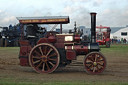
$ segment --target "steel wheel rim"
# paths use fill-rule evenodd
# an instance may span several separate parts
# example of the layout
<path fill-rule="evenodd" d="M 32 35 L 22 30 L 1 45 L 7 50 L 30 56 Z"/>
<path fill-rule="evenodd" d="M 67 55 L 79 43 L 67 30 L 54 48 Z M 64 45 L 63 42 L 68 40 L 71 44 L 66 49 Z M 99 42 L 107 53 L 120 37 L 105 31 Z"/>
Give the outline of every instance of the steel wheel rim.
<path fill-rule="evenodd" d="M 106 60 L 104 56 L 102 56 L 104 55 L 99 52 L 92 52 L 87 55 L 86 56 L 84 60 L 84 66 L 87 73 L 92 74 L 100 74 L 101 73 L 105 70 L 106 66 Z"/>
<path fill-rule="evenodd" d="M 30 65 L 36 72 L 41 73 L 51 73 L 57 68 L 59 64 L 60 58 L 59 54 L 57 50 L 53 45 L 45 43 L 41 43 L 43 44 L 39 44 L 34 47 L 31 51 L 29 57 L 29 61 Z"/>

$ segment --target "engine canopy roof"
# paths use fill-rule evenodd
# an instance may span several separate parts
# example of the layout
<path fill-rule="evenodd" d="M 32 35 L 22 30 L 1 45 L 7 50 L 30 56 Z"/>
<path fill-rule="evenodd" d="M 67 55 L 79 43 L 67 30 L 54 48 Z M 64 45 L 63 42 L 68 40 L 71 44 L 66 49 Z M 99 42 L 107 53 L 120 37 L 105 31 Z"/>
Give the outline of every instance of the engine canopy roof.
<path fill-rule="evenodd" d="M 25 24 L 66 24 L 70 22 L 69 16 L 44 16 L 42 17 L 17 17 L 17 19 L 18 19 L 20 23 Z"/>

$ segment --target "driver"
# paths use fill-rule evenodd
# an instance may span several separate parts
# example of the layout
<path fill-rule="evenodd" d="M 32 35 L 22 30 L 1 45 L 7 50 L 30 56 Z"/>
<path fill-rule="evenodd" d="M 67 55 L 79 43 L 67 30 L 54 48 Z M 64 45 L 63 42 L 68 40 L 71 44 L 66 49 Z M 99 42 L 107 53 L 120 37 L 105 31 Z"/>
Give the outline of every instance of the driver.
<path fill-rule="evenodd" d="M 26 26 L 28 27 L 26 29 L 27 35 L 26 33 L 27 37 L 36 37 L 37 30 L 40 28 L 36 25 L 38 24 L 30 24 Z"/>

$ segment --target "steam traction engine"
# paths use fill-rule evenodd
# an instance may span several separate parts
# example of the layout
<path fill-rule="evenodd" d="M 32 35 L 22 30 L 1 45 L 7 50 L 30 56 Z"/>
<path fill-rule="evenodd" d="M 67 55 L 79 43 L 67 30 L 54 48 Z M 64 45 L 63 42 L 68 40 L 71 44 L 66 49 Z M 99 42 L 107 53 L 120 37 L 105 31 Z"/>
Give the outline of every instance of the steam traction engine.
<path fill-rule="evenodd" d="M 101 45 L 106 45 L 106 47 L 110 47 L 110 41 L 111 43 L 110 34 L 111 30 L 110 27 L 106 27 L 101 25 L 99 26 L 97 26 L 96 29 L 96 42 L 98 42 L 100 46 Z"/>
<path fill-rule="evenodd" d="M 8 28 L 9 27 L 2 27 L 2 30 L 0 34 L 1 38 L 0 39 L 0 47 L 7 47 L 7 46 L 11 47 L 15 46 L 19 46 L 20 30 L 18 25 L 14 26 L 12 26 Z"/>
<path fill-rule="evenodd" d="M 31 66 L 36 72 L 41 73 L 51 73 L 61 66 L 65 66 L 70 63 L 77 58 L 78 55 L 85 55 L 85 57 L 83 61 L 83 64 L 87 73 L 92 74 L 98 74 L 104 71 L 104 70 L 106 66 L 106 61 L 104 56 L 99 52 L 100 50 L 98 43 L 96 43 L 96 38 L 95 34 L 96 34 L 95 30 L 96 24 L 96 13 L 91 13 L 91 43 L 87 43 L 83 41 L 81 41 L 80 36 L 79 34 L 74 32 L 73 34 L 61 34 L 62 32 L 62 24 L 66 24 L 69 23 L 69 18 L 68 16 L 48 17 L 44 17 L 30 18 L 32 17 L 27 18 L 25 17 L 17 18 L 21 24 L 22 30 L 21 38 L 20 43 L 20 51 L 19 55 L 20 63 L 21 66 Z M 40 31 L 37 31 L 37 24 L 60 24 L 61 32 L 59 33 L 52 31 L 48 31 L 45 33 L 40 33 Z M 35 33 L 32 36 L 32 33 L 28 33 L 33 30 L 34 30 Z M 26 33 L 25 34 L 25 29 L 27 30 L 28 28 L 28 32 Z M 39 36 L 44 35 L 41 37 Z"/>

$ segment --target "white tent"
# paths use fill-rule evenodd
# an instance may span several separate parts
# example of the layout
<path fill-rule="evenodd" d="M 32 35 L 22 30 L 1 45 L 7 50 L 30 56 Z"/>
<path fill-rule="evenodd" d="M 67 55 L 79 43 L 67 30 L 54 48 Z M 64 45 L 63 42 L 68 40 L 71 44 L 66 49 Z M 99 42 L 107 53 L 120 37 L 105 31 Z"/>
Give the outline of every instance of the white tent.
<path fill-rule="evenodd" d="M 128 40 L 128 27 L 124 28 L 123 28 L 114 33 L 110 34 L 110 38 L 114 38 L 119 39 L 124 38 L 122 39 L 126 38 L 124 39 Z"/>

